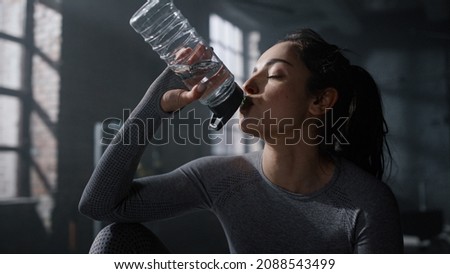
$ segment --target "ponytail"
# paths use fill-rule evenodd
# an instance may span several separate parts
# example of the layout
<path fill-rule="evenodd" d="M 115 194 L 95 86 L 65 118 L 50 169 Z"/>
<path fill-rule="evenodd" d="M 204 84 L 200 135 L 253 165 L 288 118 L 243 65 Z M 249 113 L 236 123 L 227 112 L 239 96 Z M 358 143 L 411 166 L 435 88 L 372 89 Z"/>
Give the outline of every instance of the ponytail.
<path fill-rule="evenodd" d="M 383 115 L 382 102 L 378 87 L 370 74 L 364 69 L 358 66 L 351 65 L 348 71 L 349 89 L 352 95 L 351 101 L 348 107 L 348 119 L 344 134 L 349 144 L 341 146 L 339 154 L 358 165 L 378 178 L 382 179 L 386 167 L 390 167 L 391 154 L 386 139 L 386 135 L 388 132 L 388 127 Z"/>
<path fill-rule="evenodd" d="M 320 146 L 321 152 L 344 157 L 381 180 L 385 172 L 385 168 L 390 166 L 391 154 L 386 139 L 388 128 L 383 115 L 381 96 L 374 80 L 366 70 L 356 65 L 351 65 L 348 59 L 342 54 L 342 50 L 336 46 L 328 43 L 315 32 L 309 29 L 303 29 L 288 36 L 280 42 L 290 41 L 297 45 L 297 51 L 299 56 L 311 73 L 307 86 L 308 90 L 315 96 L 326 88 L 333 87 L 338 91 L 338 99 L 332 110 L 327 112 L 325 120 L 331 121 L 347 117 L 345 124 L 338 128 L 340 133 L 334 132 L 333 123 L 327 124 L 322 136 L 333 142 L 326 142 Z M 347 142 L 333 137 L 341 133 Z"/>

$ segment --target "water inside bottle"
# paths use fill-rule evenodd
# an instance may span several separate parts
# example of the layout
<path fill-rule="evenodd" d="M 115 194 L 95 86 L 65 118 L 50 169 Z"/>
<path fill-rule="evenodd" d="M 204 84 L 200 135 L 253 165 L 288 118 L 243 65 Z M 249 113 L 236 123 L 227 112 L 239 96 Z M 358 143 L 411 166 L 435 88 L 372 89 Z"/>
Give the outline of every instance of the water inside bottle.
<path fill-rule="evenodd" d="M 206 105 L 216 105 L 224 101 L 229 96 L 229 88 L 234 82 L 234 77 L 226 68 L 222 62 L 220 62 L 209 60 L 203 60 L 192 65 L 180 64 L 175 64 L 171 65 L 171 69 L 181 78 L 188 88 L 191 88 L 195 85 L 201 82 L 203 83 L 207 83 L 207 89 L 204 94 L 200 99 L 200 102 Z"/>
<path fill-rule="evenodd" d="M 223 66 L 222 63 L 209 60 L 205 60 L 207 61 L 202 61 L 192 65 L 178 64 L 172 65 L 171 68 L 182 80 L 186 80 L 194 78 L 205 78 L 209 79 L 210 78 L 219 71 L 219 69 Z"/>

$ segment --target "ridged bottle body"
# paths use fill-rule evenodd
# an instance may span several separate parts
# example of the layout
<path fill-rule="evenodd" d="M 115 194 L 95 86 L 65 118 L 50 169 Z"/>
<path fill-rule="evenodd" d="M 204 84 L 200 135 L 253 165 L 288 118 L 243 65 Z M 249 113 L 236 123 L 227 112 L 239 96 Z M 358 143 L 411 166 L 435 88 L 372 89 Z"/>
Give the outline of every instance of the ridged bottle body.
<path fill-rule="evenodd" d="M 149 0 L 131 17 L 130 24 L 159 55 L 175 73 L 181 77 L 188 88 L 191 88 L 200 82 L 206 83 L 207 88 L 205 93 L 200 99 L 201 103 L 208 106 L 217 117 L 225 123 L 236 110 L 239 106 L 243 96 L 242 90 L 235 84 L 233 75 L 202 38 L 197 34 L 195 30 L 188 21 L 174 5 L 172 0 Z M 214 77 L 213 81 L 208 80 Z"/>

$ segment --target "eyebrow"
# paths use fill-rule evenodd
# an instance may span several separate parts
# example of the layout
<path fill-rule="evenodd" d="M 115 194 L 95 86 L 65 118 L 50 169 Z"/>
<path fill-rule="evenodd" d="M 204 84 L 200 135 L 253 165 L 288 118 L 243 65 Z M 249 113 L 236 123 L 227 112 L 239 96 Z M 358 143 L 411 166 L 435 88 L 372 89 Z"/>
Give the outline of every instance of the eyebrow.
<path fill-rule="evenodd" d="M 263 67 L 267 68 L 268 67 L 273 65 L 277 63 L 283 63 L 288 65 L 292 67 L 294 67 L 292 66 L 294 65 L 289 62 L 283 59 L 273 58 L 275 59 L 271 59 L 265 63 Z M 257 71 L 256 66 L 253 70 L 253 72 L 256 72 Z"/>

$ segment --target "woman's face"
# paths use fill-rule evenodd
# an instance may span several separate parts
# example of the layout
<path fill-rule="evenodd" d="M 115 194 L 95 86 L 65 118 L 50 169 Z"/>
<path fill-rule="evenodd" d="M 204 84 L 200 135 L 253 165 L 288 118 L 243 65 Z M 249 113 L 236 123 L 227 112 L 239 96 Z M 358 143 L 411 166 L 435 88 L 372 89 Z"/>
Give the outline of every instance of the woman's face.
<path fill-rule="evenodd" d="M 245 132 L 262 138 L 266 141 L 271 141 L 276 139 L 281 136 L 287 137 L 294 136 L 294 129 L 298 131 L 295 134 L 298 134 L 305 119 L 311 116 L 308 112 L 308 107 L 315 100 L 309 94 L 306 88 L 307 79 L 310 77 L 310 73 L 296 53 L 294 44 L 291 42 L 283 42 L 273 46 L 262 55 L 257 62 L 251 76 L 245 83 L 243 87 L 249 99 L 240 107 L 240 123 L 241 129 Z"/>

